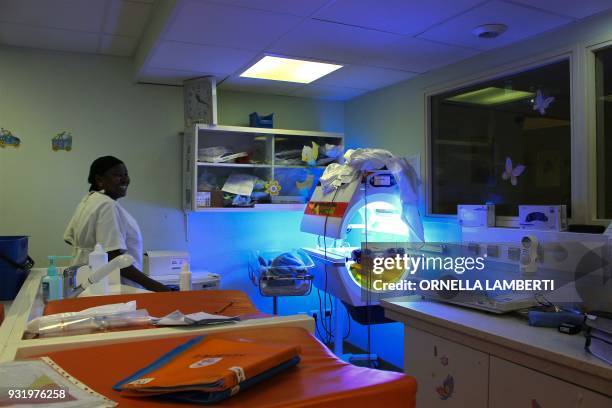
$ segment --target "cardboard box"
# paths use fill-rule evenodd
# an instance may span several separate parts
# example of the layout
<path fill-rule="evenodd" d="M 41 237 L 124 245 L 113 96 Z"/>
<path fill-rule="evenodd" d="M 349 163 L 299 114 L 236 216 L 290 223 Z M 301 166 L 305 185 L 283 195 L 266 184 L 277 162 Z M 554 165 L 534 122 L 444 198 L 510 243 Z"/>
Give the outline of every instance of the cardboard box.
<path fill-rule="evenodd" d="M 550 231 L 567 231 L 567 214 L 566 205 L 519 205 L 519 225 L 521 229 L 545 230 Z"/>
<path fill-rule="evenodd" d="M 460 226 L 465 227 L 495 227 L 495 205 L 491 204 L 486 204 L 484 205 L 458 205 L 457 210 L 457 216 Z"/>
<path fill-rule="evenodd" d="M 206 191 L 198 191 L 196 194 L 196 208 L 224 207 L 223 192 L 220 190 L 208 190 Z"/>

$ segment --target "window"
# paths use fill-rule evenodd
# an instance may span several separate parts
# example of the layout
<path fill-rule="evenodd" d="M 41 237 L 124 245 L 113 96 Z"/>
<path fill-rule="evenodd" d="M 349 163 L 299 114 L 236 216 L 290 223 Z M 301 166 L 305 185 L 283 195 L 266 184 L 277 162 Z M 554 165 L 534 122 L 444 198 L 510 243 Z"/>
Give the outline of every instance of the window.
<path fill-rule="evenodd" d="M 571 148 L 570 69 L 569 61 L 565 60 L 530 70 L 431 96 L 430 101 L 430 188 L 429 209 L 431 214 L 456 214 L 457 204 L 477 204 L 492 203 L 496 205 L 496 215 L 517 217 L 519 204 L 566 204 L 571 215 Z"/>
<path fill-rule="evenodd" d="M 612 219 L 612 160 L 610 159 L 612 156 L 612 47 L 601 50 L 595 53 L 596 65 L 596 87 L 597 143 L 596 147 L 597 159 L 597 217 L 604 219 Z"/>

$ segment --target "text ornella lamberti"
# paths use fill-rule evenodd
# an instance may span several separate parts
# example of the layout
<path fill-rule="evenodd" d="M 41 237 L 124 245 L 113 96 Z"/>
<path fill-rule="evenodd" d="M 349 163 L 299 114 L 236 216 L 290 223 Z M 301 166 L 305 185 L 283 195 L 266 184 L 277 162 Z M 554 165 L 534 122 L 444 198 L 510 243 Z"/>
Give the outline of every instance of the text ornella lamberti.
<path fill-rule="evenodd" d="M 484 257 L 466 257 L 414 256 L 396 254 L 395 256 L 377 257 L 373 258 L 372 272 L 374 276 L 372 282 L 372 289 L 379 291 L 412 291 L 416 290 L 427 291 L 495 291 L 499 290 L 506 291 L 547 291 L 554 290 L 555 285 L 554 280 L 546 279 L 423 279 L 414 280 L 402 279 L 390 281 L 383 279 L 383 275 L 391 271 L 405 271 L 404 275 L 414 275 L 419 271 L 427 271 L 452 272 L 458 275 L 462 275 L 466 272 L 473 271 L 483 271 L 486 267 Z"/>

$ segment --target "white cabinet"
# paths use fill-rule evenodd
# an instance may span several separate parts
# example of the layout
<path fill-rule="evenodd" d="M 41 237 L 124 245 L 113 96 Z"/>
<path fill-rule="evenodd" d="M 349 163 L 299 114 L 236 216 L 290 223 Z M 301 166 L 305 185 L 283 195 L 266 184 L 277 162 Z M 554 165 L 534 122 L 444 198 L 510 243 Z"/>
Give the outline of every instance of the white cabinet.
<path fill-rule="evenodd" d="M 492 356 L 490 362 L 490 378 L 489 391 L 491 408 L 513 408 L 518 407 L 541 408 L 612 408 L 612 399 L 575 385 L 507 361 Z"/>
<path fill-rule="evenodd" d="M 198 124 L 186 129 L 183 135 L 183 207 L 185 211 L 249 211 L 290 209 L 303 210 L 326 165 L 336 160 L 323 154 L 324 147 L 339 146 L 335 151 L 343 152 L 343 134 L 338 133 L 211 125 Z M 219 208 L 220 189 L 231 174 L 243 174 L 254 176 L 259 180 L 258 187 L 251 197 L 257 202 L 254 207 L 240 208 L 226 207 L 230 204 L 225 200 L 225 208 Z M 233 153 L 243 153 L 242 157 L 230 161 L 216 162 L 209 158 L 204 159 L 201 153 L 214 146 L 222 146 L 228 148 Z M 309 165 L 301 160 L 301 151 L 304 146 L 312 147 L 314 142 L 320 147 L 318 159 Z M 269 182 L 277 181 L 280 188 L 279 194 L 269 194 L 270 189 L 262 188 L 263 182 Z M 209 202 L 204 203 L 204 197 L 216 202 L 211 209 Z M 215 192 L 207 195 L 197 193 Z"/>
<path fill-rule="evenodd" d="M 468 407 L 473 408 L 487 408 L 488 369 L 489 355 L 462 345 L 447 340 L 412 327 L 405 327 L 405 354 L 404 369 L 406 373 L 416 378 L 418 386 L 417 399 L 417 406 L 431 408 L 437 407 L 460 408 Z"/>

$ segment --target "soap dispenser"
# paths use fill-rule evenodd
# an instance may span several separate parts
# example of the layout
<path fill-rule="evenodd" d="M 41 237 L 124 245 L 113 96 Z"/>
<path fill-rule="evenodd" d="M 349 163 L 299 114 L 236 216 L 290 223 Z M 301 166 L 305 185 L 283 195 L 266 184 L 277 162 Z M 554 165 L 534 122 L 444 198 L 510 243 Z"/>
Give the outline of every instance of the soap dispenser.
<path fill-rule="evenodd" d="M 62 284 L 61 279 L 58 275 L 57 267 L 55 263 L 57 259 L 73 259 L 69 256 L 48 256 L 49 264 L 47 271 L 47 275 L 42 280 L 42 291 L 43 299 L 45 303 L 51 300 L 58 300 L 62 298 Z"/>

